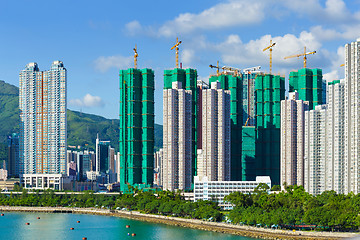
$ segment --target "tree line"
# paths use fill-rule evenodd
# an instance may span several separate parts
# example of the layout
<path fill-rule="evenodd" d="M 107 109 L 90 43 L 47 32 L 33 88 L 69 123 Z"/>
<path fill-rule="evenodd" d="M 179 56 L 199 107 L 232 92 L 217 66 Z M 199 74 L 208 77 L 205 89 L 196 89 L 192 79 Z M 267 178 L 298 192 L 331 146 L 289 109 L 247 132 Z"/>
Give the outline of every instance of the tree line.
<path fill-rule="evenodd" d="M 265 227 L 300 228 L 307 227 L 313 229 L 340 231 L 358 231 L 360 224 L 360 194 L 338 194 L 334 191 L 326 191 L 319 195 L 314 196 L 306 192 L 302 186 L 287 186 L 285 191 L 269 194 L 267 184 L 260 184 L 252 194 L 245 194 L 237 191 L 226 196 L 224 200 L 235 206 L 229 211 L 222 211 L 215 200 L 194 202 L 185 200 L 181 193 L 168 191 L 145 192 L 135 189 L 130 193 L 112 195 L 94 194 L 90 191 L 79 194 L 67 194 L 57 195 L 53 190 L 47 190 L 43 192 L 28 193 L 25 189 L 15 189 L 22 191 L 22 194 L 0 194 L 0 205 L 7 206 L 74 207 L 93 207 L 114 209 L 133 210 L 147 213 L 211 221 L 221 221 L 225 219 L 233 224 L 242 224 Z"/>
<path fill-rule="evenodd" d="M 235 207 L 228 214 L 228 218 L 232 223 L 236 223 L 259 226 L 272 226 L 288 228 L 305 228 L 325 230 L 350 231 L 358 230 L 360 226 L 360 194 L 338 194 L 334 191 L 326 191 L 319 195 L 314 196 L 306 192 L 302 186 L 287 186 L 285 191 L 276 193 L 268 194 L 267 189 L 267 185 L 263 186 L 259 185 L 253 194 L 245 194 L 238 192 L 233 193 L 225 197 L 225 200 L 232 203 Z"/>
<path fill-rule="evenodd" d="M 200 201 L 196 202 L 184 200 L 184 197 L 178 192 L 165 191 L 149 192 L 137 191 L 130 193 L 114 195 L 94 194 L 90 191 L 80 194 L 64 194 L 58 195 L 52 190 L 47 190 L 43 192 L 28 193 L 25 189 L 22 189 L 22 194 L 14 194 L 10 192 L 6 194 L 0 194 L 0 205 L 5 206 L 26 206 L 49 207 L 73 207 L 88 208 L 92 207 L 129 210 L 135 210 L 140 212 L 195 219 L 202 219 L 212 221 L 221 221 L 223 216 L 217 203 L 212 201 Z"/>

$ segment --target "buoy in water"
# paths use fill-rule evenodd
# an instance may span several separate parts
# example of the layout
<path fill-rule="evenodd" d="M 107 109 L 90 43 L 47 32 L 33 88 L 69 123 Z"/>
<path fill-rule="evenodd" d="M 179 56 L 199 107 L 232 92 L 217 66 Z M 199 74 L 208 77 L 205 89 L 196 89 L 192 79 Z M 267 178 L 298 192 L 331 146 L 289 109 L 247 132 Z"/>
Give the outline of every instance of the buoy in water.
<path fill-rule="evenodd" d="M 40 217 L 37 217 L 37 219 L 40 219 Z"/>
<path fill-rule="evenodd" d="M 1 214 L 1 216 L 4 216 L 4 214 Z"/>
<path fill-rule="evenodd" d="M 74 228 L 70 228 L 70 230 L 74 230 Z"/>
<path fill-rule="evenodd" d="M 130 236 L 130 233 L 127 233 L 128 236 Z"/>
<path fill-rule="evenodd" d="M 130 225 L 126 225 L 126 228 L 130 228 Z"/>
<path fill-rule="evenodd" d="M 134 233 L 132 233 L 132 236 L 136 236 L 136 234 Z"/>
<path fill-rule="evenodd" d="M 77 223 L 80 223 L 80 221 L 77 221 Z"/>
<path fill-rule="evenodd" d="M 26 223 L 26 225 L 30 225 L 30 223 Z"/>
<path fill-rule="evenodd" d="M 87 238 L 85 237 L 83 237 L 82 240 L 87 240 Z"/>

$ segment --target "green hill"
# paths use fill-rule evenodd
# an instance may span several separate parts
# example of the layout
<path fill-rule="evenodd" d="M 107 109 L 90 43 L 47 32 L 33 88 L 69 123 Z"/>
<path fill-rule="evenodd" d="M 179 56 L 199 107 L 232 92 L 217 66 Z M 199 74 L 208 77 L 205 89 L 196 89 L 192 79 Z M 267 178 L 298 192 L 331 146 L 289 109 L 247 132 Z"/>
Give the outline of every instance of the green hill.
<path fill-rule="evenodd" d="M 67 110 L 68 118 L 68 145 L 75 146 L 88 144 L 90 148 L 95 148 L 95 140 L 98 132 L 100 140 L 110 140 L 112 146 L 118 151 L 119 147 L 118 141 L 119 137 L 119 119 L 107 119 L 103 117 L 91 114 L 82 113 L 77 111 Z M 19 98 L 19 92 L 18 87 L 9 84 L 1 80 L 0 81 L 0 143 L 4 143 L 8 135 L 14 132 L 19 132 L 19 110 L 18 106 Z M 158 149 L 162 147 L 162 126 L 155 123 L 155 149 Z M 3 154 L 4 148 L 0 145 L 0 159 Z"/>

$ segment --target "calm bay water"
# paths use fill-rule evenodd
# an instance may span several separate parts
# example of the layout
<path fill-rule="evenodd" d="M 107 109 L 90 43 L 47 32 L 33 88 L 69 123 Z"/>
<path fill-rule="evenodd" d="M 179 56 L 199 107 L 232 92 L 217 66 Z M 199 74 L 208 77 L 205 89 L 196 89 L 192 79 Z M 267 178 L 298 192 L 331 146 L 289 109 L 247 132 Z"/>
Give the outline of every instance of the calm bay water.
<path fill-rule="evenodd" d="M 72 214 L 63 214 L 59 213 L 55 214 L 47 213 L 26 213 L 6 212 L 0 218 L 0 239 L 14 240 L 19 239 L 45 239 L 77 239 L 81 240 L 85 236 L 88 240 L 97 239 L 103 240 L 120 239 L 153 240 L 159 240 L 168 239 L 175 240 L 192 239 L 209 240 L 213 239 L 220 240 L 249 240 L 251 238 L 211 232 L 171 226 L 160 224 L 155 224 L 144 222 L 113 217 L 92 215 Z M 136 233 L 136 237 L 128 236 L 128 233 Z M 126 228 L 125 225 L 130 225 L 130 228 Z M 31 225 L 25 225 L 28 221 Z M 74 231 L 69 229 L 74 227 Z"/>

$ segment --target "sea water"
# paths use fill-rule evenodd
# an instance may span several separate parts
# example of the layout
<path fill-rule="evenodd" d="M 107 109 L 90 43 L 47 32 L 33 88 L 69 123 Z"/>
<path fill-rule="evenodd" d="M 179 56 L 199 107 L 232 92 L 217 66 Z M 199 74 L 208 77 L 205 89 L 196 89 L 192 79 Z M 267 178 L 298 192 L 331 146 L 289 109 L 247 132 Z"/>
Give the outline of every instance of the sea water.
<path fill-rule="evenodd" d="M 164 224 L 158 224 L 120 218 L 116 217 L 81 214 L 51 213 L 31 213 L 9 212 L 4 212 L 4 216 L 0 216 L 0 240 L 24 239 L 39 240 L 77 239 L 81 240 L 85 237 L 89 240 L 110 240 L 114 239 L 159 240 L 167 239 L 172 240 L 190 240 L 194 239 L 207 240 L 215 239 L 218 240 L 248 240 L 253 238 L 251 238 L 219 233 L 172 226 Z M 131 236 L 134 232 L 137 236 Z M 25 224 L 30 222 L 30 226 Z M 131 228 L 126 228 L 127 224 Z"/>

